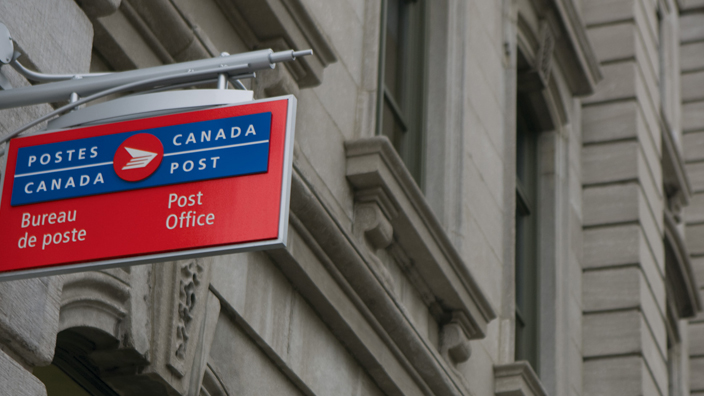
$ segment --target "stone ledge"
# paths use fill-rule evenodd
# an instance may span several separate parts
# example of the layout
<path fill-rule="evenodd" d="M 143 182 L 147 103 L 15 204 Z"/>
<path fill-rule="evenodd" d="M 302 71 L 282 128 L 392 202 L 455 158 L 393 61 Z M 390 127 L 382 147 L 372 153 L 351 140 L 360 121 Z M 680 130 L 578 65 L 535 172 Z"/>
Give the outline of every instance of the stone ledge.
<path fill-rule="evenodd" d="M 374 137 L 347 142 L 347 178 L 354 187 L 356 203 L 374 203 L 378 205 L 393 229 L 394 240 L 410 259 L 409 268 L 423 284 L 415 287 L 429 292 L 437 305 L 429 307 L 436 316 L 438 307 L 448 317 L 438 320 L 443 324 L 451 321 L 451 316 L 458 319 L 469 339 L 484 338 L 487 324 L 496 316 L 488 301 L 432 211 L 414 180 L 386 137 Z"/>
<path fill-rule="evenodd" d="M 295 62 L 287 62 L 285 66 L 301 88 L 316 86 L 322 82 L 324 68 L 329 64 L 336 62 L 337 58 L 331 45 L 322 30 L 301 0 L 215 0 L 247 46 L 253 49 L 272 48 L 274 51 L 313 49 L 315 55 L 300 58 Z"/>
<path fill-rule="evenodd" d="M 543 387 L 538 377 L 528 362 L 522 361 L 494 366 L 495 392 L 495 396 L 547 396 L 547 393 Z"/>

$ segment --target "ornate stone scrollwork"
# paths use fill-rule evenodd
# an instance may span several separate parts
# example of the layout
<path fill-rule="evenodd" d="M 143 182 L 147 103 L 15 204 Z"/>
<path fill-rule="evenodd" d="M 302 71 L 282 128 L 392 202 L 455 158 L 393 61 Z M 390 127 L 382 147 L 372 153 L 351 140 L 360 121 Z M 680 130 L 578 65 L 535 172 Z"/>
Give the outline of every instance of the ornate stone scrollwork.
<path fill-rule="evenodd" d="M 197 289 L 201 284 L 201 278 L 203 271 L 203 267 L 196 261 L 191 261 L 181 265 L 181 277 L 179 291 L 178 318 L 178 322 L 176 330 L 176 347 L 175 356 L 181 359 L 185 358 L 191 327 L 193 320 L 193 313 L 197 300 Z"/>

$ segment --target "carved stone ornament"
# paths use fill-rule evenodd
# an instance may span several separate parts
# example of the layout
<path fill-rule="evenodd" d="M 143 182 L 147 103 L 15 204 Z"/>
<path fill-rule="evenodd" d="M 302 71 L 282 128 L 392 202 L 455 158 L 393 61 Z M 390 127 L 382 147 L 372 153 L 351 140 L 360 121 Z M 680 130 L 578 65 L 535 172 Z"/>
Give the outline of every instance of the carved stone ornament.
<path fill-rule="evenodd" d="M 202 331 L 203 327 L 214 330 L 214 323 L 210 326 L 204 326 L 204 321 L 216 321 L 219 310 L 219 300 L 209 297 L 209 266 L 203 264 L 201 260 L 192 259 L 170 263 L 156 264 L 153 268 L 154 287 L 153 292 L 153 325 L 152 354 L 153 358 L 149 369 L 169 380 L 170 385 L 183 396 L 190 387 L 192 378 L 188 374 L 194 370 L 199 372 L 198 376 L 202 378 L 202 373 L 205 369 L 205 362 L 196 363 L 199 359 L 196 355 L 200 344 L 204 341 Z"/>
<path fill-rule="evenodd" d="M 549 23 L 543 20 L 540 25 L 539 42 L 535 55 L 535 59 L 532 67 L 528 70 L 519 74 L 518 79 L 518 90 L 522 93 L 529 93 L 543 90 L 548 86 L 551 72 L 553 55 L 556 40 Z"/>
<path fill-rule="evenodd" d="M 207 362 L 220 310 L 219 300 L 209 291 L 210 269 L 205 260 L 194 259 L 128 268 L 88 272 L 66 275 L 62 303 L 57 351 L 64 350 L 65 363 L 79 362 L 75 369 L 88 371 L 80 375 L 94 377 L 122 395 L 200 395 L 206 377 L 209 389 L 220 389 L 216 375 L 207 376 Z M 229 394 L 223 390 L 220 394 Z"/>

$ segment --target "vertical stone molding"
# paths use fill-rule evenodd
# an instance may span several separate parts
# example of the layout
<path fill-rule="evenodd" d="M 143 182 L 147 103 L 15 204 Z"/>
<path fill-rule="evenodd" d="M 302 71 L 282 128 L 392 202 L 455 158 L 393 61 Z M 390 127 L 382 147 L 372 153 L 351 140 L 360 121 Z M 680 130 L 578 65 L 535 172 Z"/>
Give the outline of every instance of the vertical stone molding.
<path fill-rule="evenodd" d="M 0 377 L 1 391 L 3 394 L 15 396 L 46 396 L 47 394 L 44 384 L 42 383 L 27 370 L 0 349 Z"/>
<path fill-rule="evenodd" d="M 682 92 L 682 147 L 684 167 L 690 183 L 691 193 L 688 206 L 680 213 L 684 229 L 686 245 L 692 270 L 695 275 L 695 291 L 700 297 L 704 286 L 704 89 L 704 29 L 704 3 L 700 0 L 680 0 L 679 36 L 680 44 L 679 50 L 680 72 Z M 685 353 L 689 359 L 690 370 L 688 387 L 692 395 L 704 394 L 704 319 L 700 313 L 689 321 L 687 335 L 689 347 Z M 682 224 L 677 224 L 680 229 Z"/>
<path fill-rule="evenodd" d="M 203 360 L 209 350 L 219 310 L 218 299 L 209 297 L 210 267 L 198 259 L 182 261 L 157 264 L 153 266 L 152 313 L 153 336 L 151 348 L 152 358 L 147 371 L 157 374 L 172 388 L 183 396 L 193 386 L 192 381 L 201 382 L 206 360 Z M 198 372 L 196 376 L 189 375 L 194 370 Z"/>
<path fill-rule="evenodd" d="M 36 366 L 49 365 L 53 358 L 56 340 L 56 335 L 59 324 L 59 311 L 62 281 L 60 276 L 22 280 L 0 283 L 0 338 L 4 339 L 3 345 L 25 364 Z"/>

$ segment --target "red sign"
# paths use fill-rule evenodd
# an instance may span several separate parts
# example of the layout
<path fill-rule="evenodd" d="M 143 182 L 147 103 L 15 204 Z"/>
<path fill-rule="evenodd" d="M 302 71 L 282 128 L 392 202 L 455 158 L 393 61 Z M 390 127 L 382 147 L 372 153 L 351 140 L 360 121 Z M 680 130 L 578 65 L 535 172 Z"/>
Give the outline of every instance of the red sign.
<path fill-rule="evenodd" d="M 0 279 L 54 274 L 84 268 L 90 269 L 283 246 L 287 230 L 295 98 L 286 98 L 89 127 L 13 139 L 9 145 L 0 209 Z"/>

